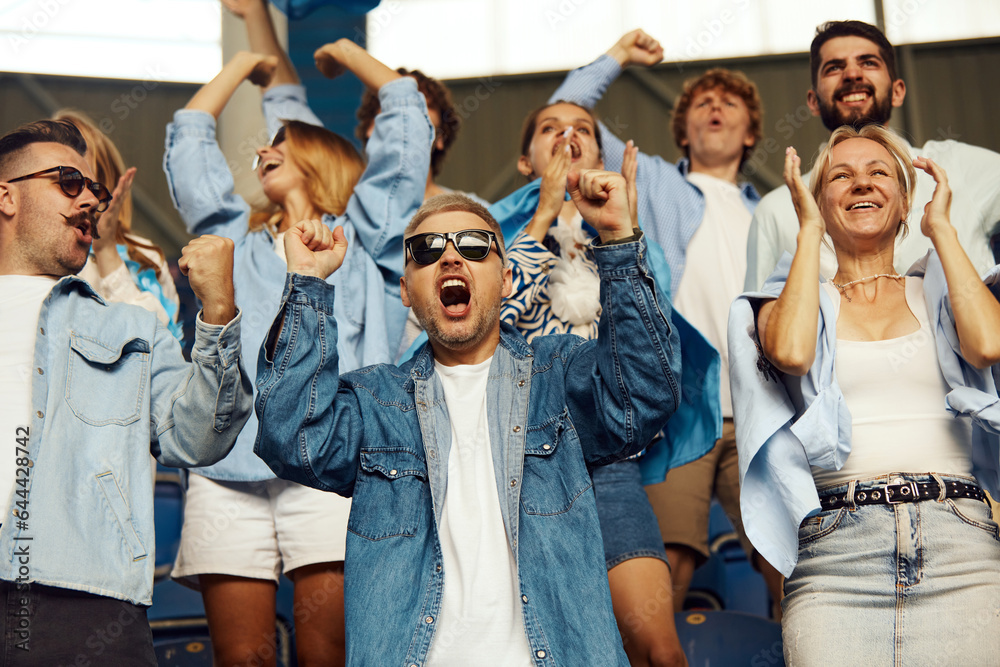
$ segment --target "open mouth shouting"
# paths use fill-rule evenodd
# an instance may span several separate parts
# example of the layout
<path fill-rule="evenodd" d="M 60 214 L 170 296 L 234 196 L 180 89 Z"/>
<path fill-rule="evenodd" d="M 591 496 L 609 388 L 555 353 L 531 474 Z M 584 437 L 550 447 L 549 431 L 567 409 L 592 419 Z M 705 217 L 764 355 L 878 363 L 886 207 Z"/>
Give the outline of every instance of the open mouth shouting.
<path fill-rule="evenodd" d="M 470 309 L 471 293 L 466 278 L 453 276 L 443 278 L 439 284 L 439 296 L 441 304 L 446 314 L 450 317 L 460 318 L 467 314 Z"/>
<path fill-rule="evenodd" d="M 283 162 L 279 160 L 271 158 L 263 162 L 259 168 L 259 172 L 262 179 L 272 171 L 283 164 Z"/>

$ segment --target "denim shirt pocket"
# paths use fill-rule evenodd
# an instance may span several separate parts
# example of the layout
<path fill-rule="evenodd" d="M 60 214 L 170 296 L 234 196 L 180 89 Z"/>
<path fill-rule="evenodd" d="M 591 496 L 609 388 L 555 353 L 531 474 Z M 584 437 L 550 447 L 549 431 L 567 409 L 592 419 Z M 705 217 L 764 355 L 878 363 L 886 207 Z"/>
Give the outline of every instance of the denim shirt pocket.
<path fill-rule="evenodd" d="M 123 494 L 112 472 L 108 471 L 95 476 L 120 530 L 123 540 L 128 548 L 133 561 L 141 560 L 147 556 L 147 551 L 135 529 L 131 519 L 131 512 Z"/>
<path fill-rule="evenodd" d="M 521 494 L 521 505 L 528 515 L 557 515 L 569 511 L 578 497 L 591 488 L 592 482 L 586 468 L 578 438 L 568 416 L 565 412 L 541 424 L 527 427 Z"/>
<path fill-rule="evenodd" d="M 130 339 L 117 348 L 112 348 L 91 338 L 71 333 L 65 394 L 65 401 L 76 417 L 89 424 L 99 426 L 111 424 L 127 425 L 139 419 L 146 388 L 151 346 L 148 341 L 141 338 Z"/>
<path fill-rule="evenodd" d="M 360 455 L 360 468 L 355 484 L 351 511 L 348 524 L 348 531 L 372 541 L 396 537 L 414 537 L 420 528 L 424 508 L 430 506 L 430 493 L 426 463 L 420 456 L 405 448 L 393 449 L 361 450 Z"/>

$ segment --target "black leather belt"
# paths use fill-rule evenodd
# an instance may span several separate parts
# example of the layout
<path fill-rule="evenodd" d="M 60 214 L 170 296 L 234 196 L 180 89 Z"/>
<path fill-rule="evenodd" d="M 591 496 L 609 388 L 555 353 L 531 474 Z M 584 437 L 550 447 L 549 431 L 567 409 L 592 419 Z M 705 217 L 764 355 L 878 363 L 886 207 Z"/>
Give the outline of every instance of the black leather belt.
<path fill-rule="evenodd" d="M 879 487 L 855 490 L 852 504 L 859 505 L 907 503 L 940 498 L 941 490 L 937 482 L 932 481 L 924 483 L 912 482 L 890 483 Z M 984 493 L 979 486 L 955 481 L 946 481 L 944 498 L 966 498 L 978 500 L 984 500 Z M 822 510 L 831 510 L 851 506 L 851 500 L 846 493 L 821 496 L 820 501 Z"/>

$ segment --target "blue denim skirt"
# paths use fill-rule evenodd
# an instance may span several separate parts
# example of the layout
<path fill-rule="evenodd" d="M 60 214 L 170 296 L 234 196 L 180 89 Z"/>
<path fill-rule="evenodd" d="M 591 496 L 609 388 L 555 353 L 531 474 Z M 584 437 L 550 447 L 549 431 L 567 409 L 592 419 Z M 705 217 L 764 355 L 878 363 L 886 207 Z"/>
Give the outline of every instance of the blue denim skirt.
<path fill-rule="evenodd" d="M 798 565 L 785 583 L 782 630 L 786 663 L 791 666 L 814 665 L 980 666 L 1000 664 L 1000 534 L 987 502 L 956 498 L 887 505 L 851 506 L 823 512 L 805 519 L 799 528 Z M 956 480 L 968 483 L 976 480 L 954 476 L 892 474 L 873 480 L 853 482 L 856 491 L 882 488 L 890 479 L 920 482 Z M 820 495 L 848 492 L 849 484 L 820 488 Z"/>
<path fill-rule="evenodd" d="M 653 557 L 668 563 L 657 520 L 642 483 L 638 459 L 628 459 L 593 469 L 591 473 L 606 560 L 606 566 L 608 570 L 625 561 L 641 557 Z"/>

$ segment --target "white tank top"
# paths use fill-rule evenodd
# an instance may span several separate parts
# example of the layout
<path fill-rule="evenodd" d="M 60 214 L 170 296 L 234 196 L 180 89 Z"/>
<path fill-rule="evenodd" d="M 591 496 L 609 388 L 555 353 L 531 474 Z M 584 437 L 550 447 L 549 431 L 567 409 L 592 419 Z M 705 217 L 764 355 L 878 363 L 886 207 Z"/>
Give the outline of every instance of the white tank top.
<path fill-rule="evenodd" d="M 945 398 L 949 388 L 940 370 L 923 292 L 922 278 L 906 277 L 905 294 L 908 307 L 921 325 L 918 331 L 901 337 L 878 341 L 856 341 L 836 339 L 835 374 L 852 417 L 851 452 L 841 471 L 811 467 L 815 482 L 820 486 L 879 476 L 892 472 L 925 473 L 931 472 L 971 476 L 971 426 L 966 420 L 954 418 L 946 409 Z M 823 283 L 831 298 L 839 318 L 840 294 L 831 284 Z"/>

